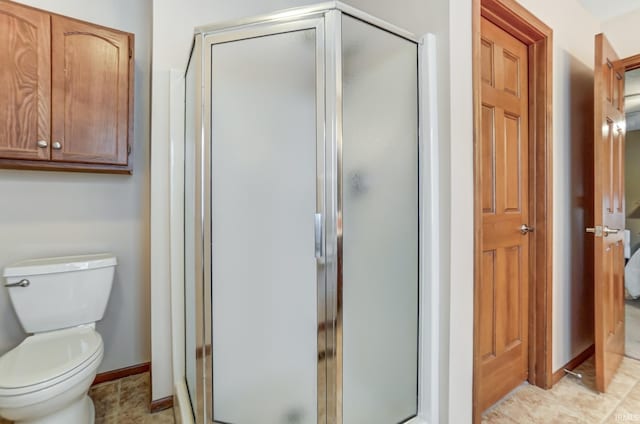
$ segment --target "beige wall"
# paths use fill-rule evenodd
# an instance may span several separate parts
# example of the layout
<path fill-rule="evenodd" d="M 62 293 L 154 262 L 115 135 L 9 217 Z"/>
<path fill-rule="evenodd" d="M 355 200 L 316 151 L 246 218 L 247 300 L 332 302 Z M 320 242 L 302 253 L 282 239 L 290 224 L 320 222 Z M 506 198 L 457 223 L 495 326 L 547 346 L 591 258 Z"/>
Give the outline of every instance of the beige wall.
<path fill-rule="evenodd" d="M 98 2 L 79 0 L 24 0 L 22 3 L 136 34 L 134 136 L 134 176 L 53 172 L 0 170 L 0 268 L 14 261 L 36 257 L 109 251 L 116 254 L 119 262 L 109 304 L 104 319 L 96 326 L 105 342 L 105 356 L 99 371 L 105 371 L 149 361 L 149 156 L 151 9 L 151 0 L 114 0 Z M 14 314 L 5 290 L 0 290 L 0 354 L 16 346 L 25 336 Z"/>

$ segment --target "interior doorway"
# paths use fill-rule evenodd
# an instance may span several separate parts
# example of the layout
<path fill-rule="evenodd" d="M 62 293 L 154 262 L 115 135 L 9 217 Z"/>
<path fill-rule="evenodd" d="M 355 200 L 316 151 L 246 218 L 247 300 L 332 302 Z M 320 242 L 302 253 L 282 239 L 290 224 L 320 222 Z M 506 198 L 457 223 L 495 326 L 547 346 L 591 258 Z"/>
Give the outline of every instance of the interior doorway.
<path fill-rule="evenodd" d="M 625 201 L 626 205 L 625 232 L 625 355 L 640 360 L 640 69 L 632 69 L 625 72 L 625 104 L 626 126 L 625 155 Z"/>
<path fill-rule="evenodd" d="M 552 224 L 552 188 L 551 184 L 552 154 L 552 30 L 514 0 L 473 0 L 474 154 L 474 349 L 473 414 L 474 422 L 480 423 L 482 412 L 517 384 L 526 381 L 546 389 L 551 386 Z M 510 311 L 521 319 L 510 319 Z"/>

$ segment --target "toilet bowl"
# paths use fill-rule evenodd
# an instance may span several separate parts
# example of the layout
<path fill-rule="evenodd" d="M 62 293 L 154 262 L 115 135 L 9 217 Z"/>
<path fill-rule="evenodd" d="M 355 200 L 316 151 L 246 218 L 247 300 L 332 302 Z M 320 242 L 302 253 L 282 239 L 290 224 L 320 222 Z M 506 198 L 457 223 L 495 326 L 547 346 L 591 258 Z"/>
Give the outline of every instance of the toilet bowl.
<path fill-rule="evenodd" d="M 114 256 L 106 254 L 25 261 L 6 268 L 4 274 L 12 303 L 21 323 L 27 332 L 33 333 L 15 348 L 0 357 L 0 416 L 20 424 L 90 424 L 94 422 L 94 407 L 88 392 L 103 357 L 104 347 L 101 336 L 95 329 L 95 322 L 102 318 L 110 292 L 116 260 Z"/>

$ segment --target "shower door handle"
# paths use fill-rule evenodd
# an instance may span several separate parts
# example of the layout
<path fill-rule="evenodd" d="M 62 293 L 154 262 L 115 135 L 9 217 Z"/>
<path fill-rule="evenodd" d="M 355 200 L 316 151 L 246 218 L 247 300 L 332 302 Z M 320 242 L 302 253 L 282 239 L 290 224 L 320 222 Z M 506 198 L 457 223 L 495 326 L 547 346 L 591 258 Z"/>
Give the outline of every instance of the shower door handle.
<path fill-rule="evenodd" d="M 315 242 L 315 257 L 320 259 L 323 255 L 323 230 L 322 213 L 316 213 L 315 216 L 314 228 Z"/>

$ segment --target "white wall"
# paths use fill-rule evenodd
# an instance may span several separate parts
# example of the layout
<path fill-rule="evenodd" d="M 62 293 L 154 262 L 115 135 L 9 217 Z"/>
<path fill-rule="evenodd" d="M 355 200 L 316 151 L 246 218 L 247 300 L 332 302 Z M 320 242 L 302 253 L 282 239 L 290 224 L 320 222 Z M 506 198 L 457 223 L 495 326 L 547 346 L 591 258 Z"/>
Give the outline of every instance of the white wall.
<path fill-rule="evenodd" d="M 96 326 L 105 341 L 105 357 L 98 372 L 120 368 L 149 361 L 149 127 L 151 4 L 149 0 L 114 0 L 107 2 L 87 2 L 83 0 L 24 0 L 23 3 L 68 16 L 135 33 L 135 97 L 133 153 L 134 157 L 134 176 L 34 171 L 0 170 L 0 194 L 2 201 L 0 212 L 0 268 L 14 261 L 36 257 L 110 251 L 116 254 L 119 262 L 109 304 L 104 319 Z M 14 314 L 5 290 L 0 290 L 0 355 L 16 346 L 25 336 Z"/>
<path fill-rule="evenodd" d="M 446 204 L 443 217 L 450 216 L 450 221 L 443 220 L 442 227 L 448 230 L 451 239 L 442 241 L 450 250 L 448 267 L 450 271 L 449 280 L 449 301 L 449 323 L 441 327 L 445 335 L 449 335 L 448 355 L 442 355 L 449 360 L 447 413 L 440 422 L 459 423 L 472 423 L 473 331 L 473 295 L 474 291 L 473 256 L 473 127 L 472 64 L 472 13 L 470 0 L 450 0 L 449 23 L 449 35 L 450 111 L 448 119 L 449 139 L 443 133 L 442 146 L 451 145 L 448 160 L 450 167 L 449 186 L 443 184 L 441 190 L 450 192 L 450 201 Z M 447 286 L 447 278 L 443 276 L 443 288 Z"/>
<path fill-rule="evenodd" d="M 640 9 L 602 22 L 602 30 L 605 34 L 620 57 L 624 58 L 635 55 L 640 54 Z"/>
<path fill-rule="evenodd" d="M 593 85 L 594 37 L 600 30 L 600 23 L 575 0 L 556 1 L 552 0 L 525 0 L 520 3 L 554 30 L 553 75 L 553 136 L 554 140 L 553 157 L 553 318 L 553 371 L 559 369 L 593 342 L 592 282 L 585 273 L 583 262 L 584 254 L 584 186 L 586 172 L 591 172 L 590 168 L 584 169 L 584 147 L 593 141 Z"/>

